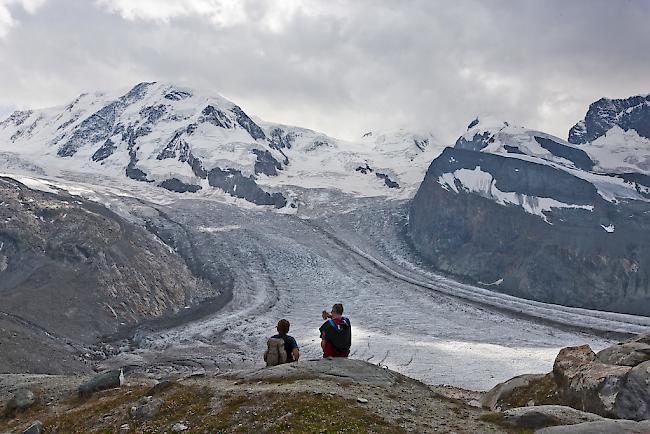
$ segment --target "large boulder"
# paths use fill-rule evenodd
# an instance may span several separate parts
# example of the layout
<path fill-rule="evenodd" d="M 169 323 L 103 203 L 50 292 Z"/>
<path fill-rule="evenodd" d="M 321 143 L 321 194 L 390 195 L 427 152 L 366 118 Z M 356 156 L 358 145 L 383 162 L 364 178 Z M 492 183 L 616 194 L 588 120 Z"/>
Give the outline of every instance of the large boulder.
<path fill-rule="evenodd" d="M 17 390 L 9 401 L 5 404 L 4 415 L 7 416 L 11 416 L 17 412 L 21 412 L 26 410 L 32 406 L 36 401 L 36 396 L 32 391 L 28 389 L 23 388 Z"/>
<path fill-rule="evenodd" d="M 526 429 L 534 429 L 559 425 L 569 425 L 604 420 L 604 418 L 598 415 L 581 411 L 570 407 L 554 405 L 542 405 L 538 406 L 534 406 L 514 408 L 503 412 L 504 422 L 514 427 Z"/>
<path fill-rule="evenodd" d="M 582 346 L 565 348 L 560 351 L 554 363 L 553 373 L 563 401 L 572 407 L 607 417 L 621 417 L 616 413 L 615 401 L 623 383 L 623 379 L 632 368 L 624 366 L 609 365 L 598 362 L 595 354 L 587 344 Z"/>
<path fill-rule="evenodd" d="M 118 370 L 114 370 L 102 373 L 94 377 L 88 381 L 80 385 L 78 389 L 79 396 L 88 396 L 94 392 L 113 388 L 117 388 L 124 384 L 124 375 L 122 369 Z"/>
<path fill-rule="evenodd" d="M 615 412 L 619 418 L 638 420 L 650 419 L 650 360 L 633 367 L 622 382 L 621 389 L 616 398 L 615 407 Z"/>
<path fill-rule="evenodd" d="M 635 366 L 646 361 L 650 360 L 650 333 L 643 334 L 624 342 L 611 346 L 600 351 L 597 355 L 598 360 L 603 363 L 616 365 L 629 366 Z"/>
<path fill-rule="evenodd" d="M 485 408 L 495 411 L 528 405 L 555 403 L 558 392 L 551 374 L 525 374 L 513 378 L 503 383 L 499 383 L 481 398 L 481 405 Z"/>

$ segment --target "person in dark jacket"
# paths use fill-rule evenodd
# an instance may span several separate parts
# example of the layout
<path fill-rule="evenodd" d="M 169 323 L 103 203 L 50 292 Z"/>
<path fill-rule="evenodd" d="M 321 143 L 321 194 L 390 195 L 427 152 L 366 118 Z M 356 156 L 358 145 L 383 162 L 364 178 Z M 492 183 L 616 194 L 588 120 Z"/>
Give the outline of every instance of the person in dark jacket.
<path fill-rule="evenodd" d="M 287 356 L 287 363 L 298 361 L 300 354 L 299 348 L 297 343 L 294 337 L 287 335 L 290 329 L 290 325 L 289 321 L 285 319 L 281 319 L 278 323 L 276 328 L 278 333 L 277 335 L 272 336 L 272 339 L 282 339 L 284 342 L 284 346 Z"/>
<path fill-rule="evenodd" d="M 351 324 L 348 318 L 343 317 L 343 304 L 337 303 L 332 308 L 331 312 L 323 311 L 322 316 L 326 320 L 319 330 L 321 334 L 321 345 L 323 352 L 323 357 L 348 357 L 350 352 L 351 342 Z"/>

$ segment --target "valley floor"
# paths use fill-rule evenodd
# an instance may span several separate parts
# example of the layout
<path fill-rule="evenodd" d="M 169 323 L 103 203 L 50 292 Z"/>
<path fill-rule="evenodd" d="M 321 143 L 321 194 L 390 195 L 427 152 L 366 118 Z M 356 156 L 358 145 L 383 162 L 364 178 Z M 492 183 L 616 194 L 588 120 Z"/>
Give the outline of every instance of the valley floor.
<path fill-rule="evenodd" d="M 161 377 L 181 371 L 186 373 L 260 366 L 267 337 L 274 333 L 275 325 L 281 317 L 291 320 L 291 334 L 298 340 L 304 358 L 320 357 L 318 329 L 321 323 L 320 312 L 337 302 L 343 303 L 353 326 L 352 357 L 379 364 L 431 385 L 443 384 L 475 390 L 487 390 L 499 382 L 524 373 L 548 372 L 560 347 L 589 343 L 595 351 L 625 335 L 648 330 L 650 319 L 548 305 L 523 300 L 457 282 L 427 270 L 411 253 L 402 234 L 407 214 L 405 202 L 354 198 L 328 191 L 313 193 L 304 202 L 319 205 L 299 208 L 296 216 L 243 208 L 207 199 L 180 199 L 170 194 L 149 202 L 109 188 L 79 184 L 77 191 L 106 205 L 137 224 L 145 224 L 210 277 L 230 281 L 229 294 L 220 310 L 187 318 L 186 323 L 141 327 L 130 341 L 131 349 L 101 363 L 101 367 L 125 365 L 146 375 Z"/>
<path fill-rule="evenodd" d="M 154 375 L 176 360 L 187 370 L 259 366 L 267 337 L 273 334 L 277 319 L 286 318 L 291 321 L 291 334 L 297 338 L 304 358 L 320 357 L 319 329 L 321 311 L 337 302 L 343 303 L 353 326 L 353 344 L 351 357 L 382 365 L 429 384 L 445 384 L 475 390 L 487 390 L 497 383 L 523 373 L 548 372 L 559 349 L 565 346 L 589 343 L 596 350 L 606 346 L 622 334 L 641 331 L 650 324 L 643 318 L 550 306 L 521 300 L 459 283 L 421 269 L 411 257 L 399 230 L 405 212 L 403 204 L 370 199 L 353 211 L 337 212 L 337 202 L 331 203 L 331 213 L 304 218 L 237 209 L 212 202 L 185 200 L 165 208 L 165 219 L 172 219 L 184 228 L 194 252 L 200 252 L 201 261 L 210 264 L 219 263 L 233 272 L 232 300 L 217 313 L 168 330 L 140 333 L 137 339 L 139 350 L 114 362 L 139 364 Z"/>

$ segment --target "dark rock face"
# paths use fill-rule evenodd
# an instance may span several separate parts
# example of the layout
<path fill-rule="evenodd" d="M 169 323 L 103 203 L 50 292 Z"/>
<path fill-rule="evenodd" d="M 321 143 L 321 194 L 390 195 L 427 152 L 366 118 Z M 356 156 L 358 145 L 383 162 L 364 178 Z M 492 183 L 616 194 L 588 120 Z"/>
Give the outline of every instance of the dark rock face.
<path fill-rule="evenodd" d="M 126 107 L 136 101 L 140 100 L 144 95 L 148 87 L 155 83 L 140 83 L 124 95 L 117 100 L 107 105 L 86 119 L 76 128 L 68 141 L 59 148 L 57 155 L 63 157 L 69 157 L 75 154 L 80 147 L 88 144 L 92 144 L 105 141 L 113 135 L 113 130 L 116 121 L 119 116 Z"/>
<path fill-rule="evenodd" d="M 182 139 L 183 131 L 177 131 L 165 147 L 160 152 L 156 157 L 158 160 L 178 158 L 186 158 L 189 154 L 189 145 Z"/>
<path fill-rule="evenodd" d="M 178 101 L 184 99 L 186 99 L 192 96 L 191 92 L 180 90 L 172 90 L 170 91 L 164 95 L 164 99 L 165 98 L 172 101 Z"/>
<path fill-rule="evenodd" d="M 0 127 L 4 127 L 10 124 L 15 126 L 19 126 L 23 124 L 31 115 L 34 111 L 28 110 L 26 111 L 16 111 L 12 113 L 9 117 L 0 123 Z"/>
<path fill-rule="evenodd" d="M 107 140 L 112 133 L 114 124 L 117 118 L 117 112 L 121 105 L 117 102 L 113 102 L 83 121 L 74 131 L 71 138 L 65 144 L 59 148 L 57 155 L 64 157 L 73 156 L 82 145 L 90 143 L 95 143 Z"/>
<path fill-rule="evenodd" d="M 384 181 L 385 185 L 389 188 L 398 188 L 400 187 L 398 183 L 390 179 L 390 178 L 387 174 L 376 172 L 375 174 L 377 178 L 385 180 Z"/>
<path fill-rule="evenodd" d="M 468 130 L 474 127 L 479 124 L 479 118 L 477 117 L 469 124 L 468 124 L 467 128 Z"/>
<path fill-rule="evenodd" d="M 414 145 L 421 151 L 424 151 L 429 145 L 429 140 L 428 138 L 422 139 L 414 138 L 413 141 Z"/>
<path fill-rule="evenodd" d="M 363 166 L 359 166 L 354 170 L 363 174 L 373 173 L 373 169 L 366 163 L 365 167 Z"/>
<path fill-rule="evenodd" d="M 539 301 L 604 310 L 650 315 L 650 222 L 647 217 L 650 205 L 639 201 L 612 203 L 601 198 L 593 184 L 555 167 L 498 155 L 451 148 L 447 148 L 431 165 L 411 205 L 409 218 L 408 235 L 414 247 L 434 268 L 479 282 L 501 282 L 490 288 L 514 295 Z M 548 222 L 516 205 L 502 205 L 487 197 L 459 188 L 458 193 L 444 188 L 438 181 L 442 175 L 461 169 L 473 170 L 479 167 L 493 177 L 492 188 L 518 195 L 524 201 L 524 195 L 551 199 L 578 206 L 593 206 L 593 210 L 565 208 L 555 208 L 545 214 Z M 612 234 L 602 229 L 609 224 L 616 228 Z"/>
<path fill-rule="evenodd" d="M 254 168 L 256 174 L 262 173 L 271 176 L 277 176 L 277 171 L 282 169 L 282 164 L 275 159 L 269 151 L 265 151 L 254 149 L 251 152 L 257 156 L 257 159 Z"/>
<path fill-rule="evenodd" d="M 516 154 L 525 155 L 525 153 L 520 150 L 519 147 L 515 146 L 508 145 L 504 145 L 505 150 L 509 153 Z"/>
<path fill-rule="evenodd" d="M 568 142 L 575 144 L 583 144 L 588 143 L 603 135 L 613 127 L 617 125 L 625 131 L 632 129 L 636 130 L 640 137 L 650 138 L 650 95 L 645 96 L 637 96 L 624 99 L 613 99 L 603 98 L 590 105 L 584 120 L 579 122 L 569 130 Z"/>
<path fill-rule="evenodd" d="M 199 120 L 200 123 L 209 123 L 218 127 L 229 129 L 234 127 L 231 121 L 226 114 L 217 108 L 211 105 L 207 105 L 202 111 Z"/>
<path fill-rule="evenodd" d="M 281 150 L 286 148 L 290 149 L 295 139 L 295 134 L 291 132 L 287 133 L 283 130 L 279 128 L 275 128 L 271 130 L 269 141 L 269 146 L 273 149 Z"/>
<path fill-rule="evenodd" d="M 183 182 L 176 178 L 171 178 L 164 181 L 157 185 L 161 187 L 173 192 L 184 193 L 189 192 L 194 193 L 202 189 L 202 187 L 198 185 L 188 184 Z"/>
<path fill-rule="evenodd" d="M 117 147 L 113 141 L 109 138 L 91 157 L 93 161 L 98 162 L 103 160 L 107 158 L 113 154 Z"/>
<path fill-rule="evenodd" d="M 539 143 L 541 147 L 549 151 L 554 155 L 568 160 L 574 163 L 575 167 L 580 169 L 589 171 L 593 169 L 594 163 L 585 151 L 567 146 L 548 138 L 535 136 L 535 140 Z"/>
<path fill-rule="evenodd" d="M 272 205 L 276 208 L 281 208 L 285 206 L 287 202 L 286 198 L 280 193 L 269 193 L 260 188 L 252 177 L 246 177 L 238 170 L 229 168 L 229 169 L 212 168 L 208 174 L 208 181 L 210 185 L 221 189 L 232 196 L 244 199 L 258 205 Z"/>
<path fill-rule="evenodd" d="M 478 151 L 487 147 L 489 143 L 493 140 L 493 136 L 488 130 L 482 133 L 478 133 L 473 136 L 471 140 L 468 140 L 461 136 L 455 143 L 454 148 L 461 149 L 469 150 Z"/>
<path fill-rule="evenodd" d="M 619 174 L 613 174 L 611 175 L 622 179 L 628 183 L 633 185 L 636 191 L 641 195 L 647 198 L 650 198 L 650 176 L 645 174 L 637 173 L 621 173 Z"/>
<path fill-rule="evenodd" d="M 145 120 L 147 122 L 151 124 L 155 123 L 161 119 L 165 115 L 167 111 L 167 106 L 162 104 L 158 104 L 160 105 L 151 106 L 143 108 L 139 113 Z"/>
<path fill-rule="evenodd" d="M 385 185 L 389 188 L 400 188 L 399 184 L 391 179 L 389 175 L 379 172 L 375 172 L 376 177 L 384 181 Z M 372 168 L 366 163 L 365 166 L 358 166 L 354 171 L 359 172 L 365 175 L 374 172 L 374 169 Z"/>
<path fill-rule="evenodd" d="M 265 139 L 266 137 L 262 129 L 238 106 L 234 106 L 231 110 L 236 116 L 237 123 L 243 128 L 248 131 L 252 138 L 256 140 L 261 139 Z"/>
<path fill-rule="evenodd" d="M 0 307 L 0 347 L 4 353 L 0 360 L 0 372 L 9 372 L 60 373 L 70 369 L 80 369 L 68 351 L 69 343 L 93 344 L 100 336 L 116 333 L 122 322 L 126 327 L 146 320 L 171 315 L 218 293 L 221 289 L 193 276 L 184 261 L 144 231 L 130 224 L 101 205 L 62 193 L 56 195 L 32 190 L 12 179 L 0 178 L 0 193 L 4 206 L 0 207 Z M 13 347 L 13 341 L 28 342 L 32 353 L 25 352 L 24 345 Z M 34 352 L 45 351 L 50 357 L 34 357 Z M 6 338 L 4 329 L 13 330 L 13 337 Z"/>
<path fill-rule="evenodd" d="M 132 160 L 127 166 L 125 170 L 125 174 L 128 178 L 133 179 L 139 181 L 150 182 L 154 181 L 149 180 L 146 173 L 140 169 L 135 166 L 135 162 Z"/>

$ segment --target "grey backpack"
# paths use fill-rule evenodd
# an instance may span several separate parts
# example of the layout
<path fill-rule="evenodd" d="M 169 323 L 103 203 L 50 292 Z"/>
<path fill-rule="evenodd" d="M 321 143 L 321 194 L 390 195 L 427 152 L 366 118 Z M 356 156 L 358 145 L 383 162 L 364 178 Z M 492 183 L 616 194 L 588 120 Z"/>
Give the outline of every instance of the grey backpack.
<path fill-rule="evenodd" d="M 282 364 L 287 362 L 287 354 L 284 345 L 284 340 L 280 338 L 269 338 L 267 341 L 267 349 L 264 355 L 264 359 L 267 367 Z"/>

